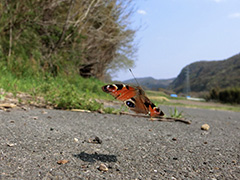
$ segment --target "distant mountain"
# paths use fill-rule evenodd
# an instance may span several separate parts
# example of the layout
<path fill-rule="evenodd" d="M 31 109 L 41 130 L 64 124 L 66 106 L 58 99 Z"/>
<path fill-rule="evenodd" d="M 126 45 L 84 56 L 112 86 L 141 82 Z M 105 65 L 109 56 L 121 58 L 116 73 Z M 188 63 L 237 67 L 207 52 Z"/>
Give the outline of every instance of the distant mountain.
<path fill-rule="evenodd" d="M 171 83 L 172 83 L 175 78 L 167 79 L 160 79 L 158 80 L 151 77 L 145 77 L 143 78 L 136 78 L 141 87 L 144 87 L 148 89 L 154 90 L 158 90 L 160 88 L 167 88 L 170 84 Z M 136 81 L 134 80 L 136 79 L 132 79 L 124 81 L 123 80 L 124 83 L 129 84 L 137 85 Z"/>
<path fill-rule="evenodd" d="M 189 73 L 189 82 L 191 90 L 192 91 L 197 92 L 204 91 L 208 91 L 212 89 L 217 87 L 219 88 L 236 87 L 236 86 L 240 87 L 240 54 L 239 54 L 225 60 L 217 61 L 201 61 L 193 63 L 183 68 L 181 72 L 176 79 L 172 82 L 168 88 L 172 89 L 173 90 L 178 93 L 180 92 L 184 92 L 187 86 L 186 84 L 187 82 L 187 70 Z"/>

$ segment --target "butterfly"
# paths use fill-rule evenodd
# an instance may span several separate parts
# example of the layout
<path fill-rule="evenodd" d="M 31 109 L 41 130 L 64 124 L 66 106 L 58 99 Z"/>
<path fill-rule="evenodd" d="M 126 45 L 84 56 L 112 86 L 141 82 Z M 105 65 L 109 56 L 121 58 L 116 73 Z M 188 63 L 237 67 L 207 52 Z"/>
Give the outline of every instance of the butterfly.
<path fill-rule="evenodd" d="M 141 87 L 137 86 L 136 87 L 128 85 L 122 84 L 109 84 L 102 87 L 102 89 L 103 91 L 112 95 L 113 96 L 118 100 L 123 101 L 126 106 L 131 110 L 137 113 L 149 114 L 151 118 L 152 117 L 159 117 L 164 116 L 164 114 L 160 109 L 160 108 L 155 106 L 149 99 L 145 94 L 145 93 Z"/>

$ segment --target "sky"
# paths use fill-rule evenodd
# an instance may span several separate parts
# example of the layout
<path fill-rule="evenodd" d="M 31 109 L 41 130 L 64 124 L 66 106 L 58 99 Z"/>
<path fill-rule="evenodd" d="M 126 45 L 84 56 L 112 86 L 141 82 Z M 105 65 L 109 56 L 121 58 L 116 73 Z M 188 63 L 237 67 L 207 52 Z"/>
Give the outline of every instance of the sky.
<path fill-rule="evenodd" d="M 202 60 L 223 60 L 239 53 L 240 51 L 240 0 L 135 0 L 135 7 L 136 11 L 132 17 L 131 21 L 132 21 L 131 27 L 136 29 L 140 27 L 136 34 L 135 41 L 138 45 L 137 58 L 135 62 L 135 66 L 132 70 L 136 78 L 145 77 L 152 77 L 156 79 L 165 79 L 177 77 L 183 67 L 194 62 Z M 127 69 L 119 71 L 113 79 L 122 81 L 134 78 Z"/>

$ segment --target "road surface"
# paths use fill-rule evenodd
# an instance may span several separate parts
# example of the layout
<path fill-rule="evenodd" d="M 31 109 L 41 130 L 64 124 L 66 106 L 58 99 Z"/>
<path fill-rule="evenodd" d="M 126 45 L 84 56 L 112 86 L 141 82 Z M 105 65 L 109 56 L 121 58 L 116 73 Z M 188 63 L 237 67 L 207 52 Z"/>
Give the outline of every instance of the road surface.
<path fill-rule="evenodd" d="M 190 125 L 179 122 L 164 122 L 156 121 L 152 122 L 145 118 L 135 117 L 124 115 L 103 114 L 41 109 L 18 110 L 14 109 L 9 112 L 0 111 L 0 179 L 94 179 L 144 179 L 167 179 L 171 180 L 188 179 L 208 179 L 212 180 L 223 179 L 240 179 L 240 112 L 206 110 L 198 109 L 177 108 L 184 112 L 186 118 L 192 122 Z M 207 132 L 200 129 L 203 124 L 207 124 L 211 127 Z M 102 172 L 99 168 L 100 164 L 104 164 L 109 169 Z M 168 107 L 162 107 L 165 113 L 169 112 Z"/>

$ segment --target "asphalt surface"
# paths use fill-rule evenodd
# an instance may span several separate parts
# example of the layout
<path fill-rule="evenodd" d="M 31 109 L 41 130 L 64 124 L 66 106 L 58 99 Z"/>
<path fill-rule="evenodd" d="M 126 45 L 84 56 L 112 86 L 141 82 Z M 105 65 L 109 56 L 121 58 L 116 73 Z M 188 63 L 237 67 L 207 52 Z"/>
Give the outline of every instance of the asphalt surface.
<path fill-rule="evenodd" d="M 10 112 L 0 111 L 0 179 L 104 179 L 162 179 L 166 180 L 193 179 L 208 179 L 212 180 L 233 179 L 240 179 L 240 113 L 234 112 L 195 109 L 177 108 L 183 111 L 188 120 L 193 122 L 189 125 L 179 122 L 164 122 L 156 121 L 152 122 L 145 118 L 134 117 L 125 115 L 114 115 L 53 110 L 40 109 L 20 110 L 11 110 Z M 201 125 L 206 123 L 210 125 L 210 129 L 206 131 L 201 130 Z M 100 163 L 109 168 L 107 172 L 99 170 Z M 168 107 L 163 107 L 164 112 L 168 112 Z M 58 160 L 67 160 L 61 162 Z"/>

